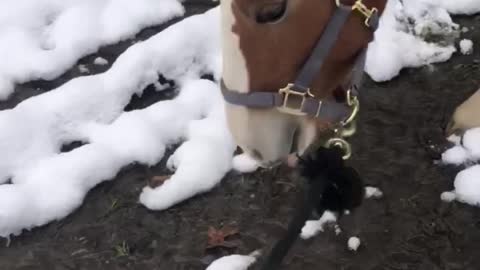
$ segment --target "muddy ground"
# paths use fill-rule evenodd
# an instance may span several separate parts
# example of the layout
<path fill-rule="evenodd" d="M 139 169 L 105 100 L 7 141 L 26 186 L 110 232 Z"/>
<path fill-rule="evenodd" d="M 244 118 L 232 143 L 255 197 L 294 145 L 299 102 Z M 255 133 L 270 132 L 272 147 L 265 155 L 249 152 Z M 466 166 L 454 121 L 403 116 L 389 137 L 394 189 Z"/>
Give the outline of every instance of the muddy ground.
<path fill-rule="evenodd" d="M 480 86 L 480 29 L 475 29 L 463 35 L 476 41 L 475 54 L 468 56 L 455 55 L 450 62 L 419 69 L 403 71 L 399 77 L 389 82 L 380 84 L 367 80 L 362 93 L 362 106 L 358 133 L 352 140 L 355 152 L 351 162 L 370 185 L 378 186 L 385 194 L 381 200 L 367 200 L 357 212 L 341 221 L 342 233 L 337 237 L 331 229 L 310 240 L 298 241 L 285 260 L 283 269 L 322 270 L 339 269 L 362 270 L 405 269 L 420 270 L 453 269 L 470 270 L 480 269 L 480 209 L 459 203 L 445 203 L 440 200 L 441 192 L 452 189 L 454 177 L 459 168 L 435 165 L 436 154 L 426 150 L 429 139 L 434 143 L 443 143 L 442 130 L 452 109 Z M 98 186 L 88 194 L 82 207 L 63 220 L 32 230 L 12 239 L 10 247 L 5 247 L 5 242 L 0 243 L 0 270 L 43 270 L 78 269 L 92 270 L 123 269 L 199 270 L 219 256 L 234 253 L 246 253 L 272 245 L 284 232 L 302 186 L 299 180 L 290 176 L 286 167 L 244 175 L 228 174 L 220 185 L 208 193 L 191 199 L 166 211 L 156 212 L 149 211 L 137 203 L 139 192 L 151 175 L 166 173 L 163 162 L 152 168 L 134 164 L 125 169 L 114 179 Z M 53 88 L 80 74 L 76 67 L 54 81 L 37 81 L 18 86 L 16 94 L 6 102 L 0 103 L 0 109 L 12 108 L 22 100 Z M 237 227 L 240 233 L 231 240 L 233 248 L 206 250 L 208 227 L 219 228 L 225 225 Z M 92 73 L 102 72 L 108 68 L 91 64 L 96 56 L 102 56 L 111 62 L 134 41 L 130 40 L 103 48 L 96 54 L 84 58 L 79 62 L 90 68 Z M 173 97 L 173 90 L 160 95 L 147 90 L 143 97 L 134 99 L 126 110 L 144 107 L 158 100 Z M 212 6 L 209 0 L 201 1 L 187 1 L 188 15 L 204 11 Z M 347 250 L 347 238 L 357 235 L 363 242 L 356 253 Z M 480 16 L 474 17 L 456 17 L 455 21 L 470 27 L 480 25 Z M 143 30 L 135 40 L 144 39 L 162 30 L 166 25 Z M 65 147 L 65 152 L 77 145 L 73 144 Z"/>

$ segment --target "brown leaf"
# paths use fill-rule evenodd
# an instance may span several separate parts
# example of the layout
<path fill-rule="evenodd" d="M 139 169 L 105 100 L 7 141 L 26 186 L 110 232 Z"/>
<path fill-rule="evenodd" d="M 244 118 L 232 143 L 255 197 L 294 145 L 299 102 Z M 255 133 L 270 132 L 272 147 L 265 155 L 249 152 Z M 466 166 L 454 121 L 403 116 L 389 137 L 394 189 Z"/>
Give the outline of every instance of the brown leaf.
<path fill-rule="evenodd" d="M 218 247 L 225 247 L 229 248 L 237 246 L 236 245 L 236 244 L 225 241 L 227 237 L 232 236 L 238 234 L 238 229 L 230 227 L 225 227 L 219 230 L 216 229 L 212 227 L 209 227 L 208 234 L 208 240 L 207 249 Z"/>
<path fill-rule="evenodd" d="M 154 176 L 148 180 L 148 184 L 151 188 L 155 188 L 161 185 L 172 176 L 170 175 L 164 175 L 160 176 Z"/>

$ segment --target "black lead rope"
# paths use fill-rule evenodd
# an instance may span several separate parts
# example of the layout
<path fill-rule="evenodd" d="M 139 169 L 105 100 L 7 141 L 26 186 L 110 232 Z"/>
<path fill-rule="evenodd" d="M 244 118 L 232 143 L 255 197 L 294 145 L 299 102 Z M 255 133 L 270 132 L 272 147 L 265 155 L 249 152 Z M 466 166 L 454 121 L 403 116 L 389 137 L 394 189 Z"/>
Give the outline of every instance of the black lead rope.
<path fill-rule="evenodd" d="M 328 148 L 321 147 L 315 151 L 310 153 L 305 157 L 301 157 L 299 163 L 300 171 L 300 175 L 307 180 L 307 186 L 302 198 L 300 208 L 295 214 L 290 222 L 285 236 L 275 244 L 265 262 L 262 266 L 261 270 L 278 270 L 283 260 L 286 256 L 300 234 L 302 229 L 314 210 L 321 216 L 325 210 L 339 211 L 340 216 L 345 208 L 350 209 L 358 206 L 363 196 L 363 183 L 358 174 L 353 168 L 344 166 L 344 161 L 342 157 L 343 153 L 341 149 L 336 147 Z M 356 193 L 355 191 L 358 187 L 362 190 Z"/>

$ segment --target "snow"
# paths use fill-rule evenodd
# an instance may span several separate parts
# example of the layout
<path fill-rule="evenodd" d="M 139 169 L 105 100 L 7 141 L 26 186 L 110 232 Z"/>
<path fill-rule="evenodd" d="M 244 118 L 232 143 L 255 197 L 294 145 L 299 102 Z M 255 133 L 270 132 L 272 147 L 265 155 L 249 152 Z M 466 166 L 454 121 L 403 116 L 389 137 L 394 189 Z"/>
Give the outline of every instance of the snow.
<path fill-rule="evenodd" d="M 318 220 L 313 220 L 307 221 L 305 225 L 302 229 L 300 236 L 303 239 L 308 239 L 313 237 L 319 233 L 324 231 L 324 226 L 329 223 L 333 223 L 337 220 L 335 215 L 331 212 L 329 211 L 325 211 L 321 218 Z"/>
<path fill-rule="evenodd" d="M 455 192 L 450 192 L 446 191 L 448 192 L 443 192 L 441 195 L 441 200 L 445 202 L 451 202 L 455 200 L 456 199 L 456 195 Z"/>
<path fill-rule="evenodd" d="M 383 196 L 383 192 L 379 189 L 375 187 L 372 187 L 368 186 L 366 187 L 365 188 L 365 198 L 381 198 Z"/>
<path fill-rule="evenodd" d="M 473 41 L 472 41 L 468 39 L 462 39 L 459 44 L 461 53 L 465 55 L 468 55 L 472 53 L 473 51 Z"/>
<path fill-rule="evenodd" d="M 460 136 L 453 134 L 448 137 L 447 138 L 448 141 L 454 143 L 456 145 L 460 145 L 461 141 L 461 136 Z"/>
<path fill-rule="evenodd" d="M 474 129 L 467 130 L 463 136 L 462 144 L 458 144 L 447 150 L 442 154 L 442 159 L 444 163 L 459 165 L 464 163 L 475 162 L 480 160 L 480 128 L 472 128 Z"/>
<path fill-rule="evenodd" d="M 85 74 L 86 74 L 90 72 L 87 66 L 80 64 L 82 65 L 78 65 L 78 70 L 79 68 L 80 73 Z"/>
<path fill-rule="evenodd" d="M 247 173 L 256 171 L 259 167 L 259 163 L 248 155 L 246 154 L 238 154 L 240 155 L 236 155 L 233 159 L 233 167 L 236 171 L 244 173 Z"/>
<path fill-rule="evenodd" d="M 134 1 L 126 0 L 71 0 L 67 1 L 59 0 L 2 0 L 0 4 L 0 58 L 5 65 L 0 66 L 0 99 L 6 99 L 14 90 L 14 84 L 26 82 L 35 79 L 54 79 L 69 69 L 82 57 L 95 52 L 103 45 L 112 44 L 131 37 L 145 27 L 162 23 L 174 17 L 184 15 L 184 9 L 178 0 L 138 0 Z"/>
<path fill-rule="evenodd" d="M 361 243 L 360 239 L 357 237 L 350 237 L 348 241 L 348 246 L 349 250 L 356 251 L 359 247 Z"/>
<path fill-rule="evenodd" d="M 233 255 L 225 256 L 211 263 L 205 270 L 245 270 L 249 268 L 257 259 L 260 255 L 260 251 L 256 251 L 249 255 L 239 255 L 235 254 Z"/>
<path fill-rule="evenodd" d="M 403 68 L 408 67 L 419 67 L 434 63 L 447 61 L 456 50 L 453 42 L 459 31 L 459 26 L 452 22 L 451 18 L 447 11 L 440 6 L 434 5 L 430 5 L 423 1 L 413 0 L 391 0 L 387 2 L 387 6 L 381 19 L 379 28 L 375 34 L 375 39 L 369 46 L 366 65 L 365 69 L 372 79 L 378 82 L 387 81 L 398 75 Z M 427 42 L 433 37 L 440 37 L 441 42 Z"/>
<path fill-rule="evenodd" d="M 480 165 L 474 165 L 458 173 L 455 179 L 454 185 L 455 189 L 456 199 L 461 202 L 476 206 L 480 206 Z"/>
<path fill-rule="evenodd" d="M 104 58 L 100 57 L 96 57 L 98 58 L 95 58 L 94 63 L 96 65 L 108 65 L 108 61 Z"/>
<path fill-rule="evenodd" d="M 467 130 L 463 136 L 461 145 L 460 143 L 445 151 L 442 155 L 442 161 L 447 164 L 462 165 L 468 166 L 467 168 L 458 173 L 455 178 L 454 185 L 455 189 L 452 191 L 453 195 L 446 195 L 442 194 L 442 200 L 449 200 L 453 198 L 461 202 L 476 206 L 480 206 L 480 165 L 476 164 L 480 159 L 480 128 L 472 128 L 474 129 Z"/>
<path fill-rule="evenodd" d="M 0 236 L 4 237 L 63 218 L 80 206 L 87 192 L 97 184 L 113 178 L 123 167 L 135 162 L 151 165 L 158 163 L 169 145 L 184 141 L 168 161 L 169 167 L 177 169 L 171 179 L 155 189 L 145 188 L 140 196 L 140 202 L 152 209 L 164 209 L 184 199 L 205 191 L 216 185 L 231 168 L 231 162 L 235 146 L 227 128 L 222 110 L 223 102 L 217 83 L 199 79 L 201 72 L 212 72 L 217 79 L 220 73 L 219 44 L 218 36 L 212 36 L 210 32 L 198 30 L 213 26 L 218 14 L 218 8 L 204 14 L 191 17 L 163 31 L 147 41 L 135 44 L 122 54 L 108 71 L 101 74 L 76 78 L 49 92 L 27 99 L 14 108 L 0 112 L 0 151 L 6 158 L 0 160 L 0 184 L 10 180 L 12 184 L 0 185 Z M 133 94 L 140 94 L 146 86 L 158 81 L 158 74 L 176 80 L 179 86 L 179 95 L 175 99 L 159 102 L 145 109 L 128 112 L 122 112 Z M 66 153 L 60 153 L 61 146 L 72 141 L 81 141 L 87 144 Z M 176 54 L 171 54 L 172 48 L 176 48 Z"/>
<path fill-rule="evenodd" d="M 441 7 L 446 9 L 449 13 L 454 14 L 460 14 L 471 15 L 480 12 L 480 2 L 477 0 L 458 0 L 454 1 L 450 0 L 421 0 L 434 5 L 442 6 Z"/>

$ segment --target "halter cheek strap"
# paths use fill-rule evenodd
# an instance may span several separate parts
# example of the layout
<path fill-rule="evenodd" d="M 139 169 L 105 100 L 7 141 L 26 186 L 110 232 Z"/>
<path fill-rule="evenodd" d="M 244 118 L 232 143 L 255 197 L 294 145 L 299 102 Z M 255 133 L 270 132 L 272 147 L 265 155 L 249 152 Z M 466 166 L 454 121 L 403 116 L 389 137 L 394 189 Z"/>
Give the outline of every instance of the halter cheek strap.
<path fill-rule="evenodd" d="M 317 43 L 312 52 L 300 71 L 293 84 L 289 84 L 277 92 L 260 92 L 242 93 L 228 89 L 222 79 L 221 87 L 224 98 L 228 103 L 254 108 L 271 108 L 275 107 L 285 113 L 301 116 L 307 116 L 319 118 L 332 122 L 340 122 L 347 123 L 356 113 L 358 102 L 355 107 L 356 97 L 363 78 L 363 73 L 366 59 L 367 47 L 365 47 L 357 57 L 352 72 L 352 76 L 349 89 L 347 95 L 347 102 L 343 103 L 327 100 L 319 100 L 310 92 L 310 88 L 316 75 L 318 74 L 326 59 L 338 38 L 340 32 L 349 17 L 353 11 L 357 11 L 365 17 L 365 25 L 374 32 L 378 28 L 379 20 L 378 10 L 374 8 L 369 9 L 359 0 L 352 6 L 343 5 L 340 0 L 336 0 L 337 7 L 333 16 L 326 27 L 324 33 Z"/>

